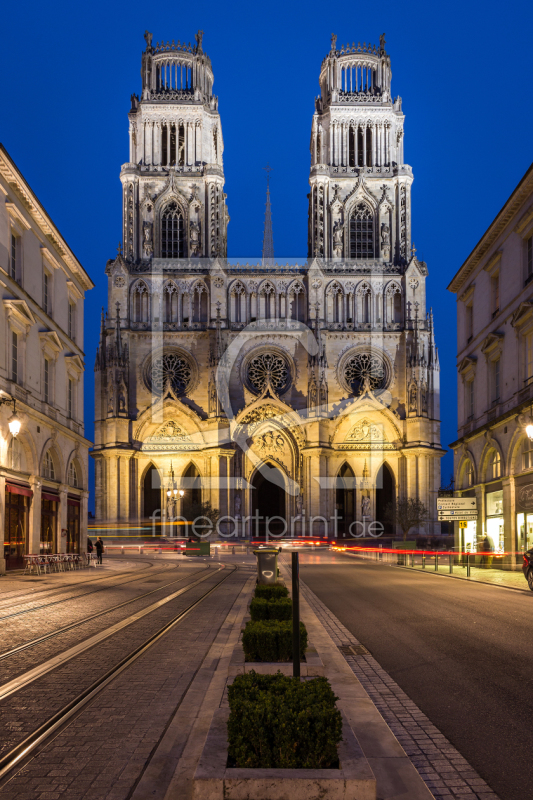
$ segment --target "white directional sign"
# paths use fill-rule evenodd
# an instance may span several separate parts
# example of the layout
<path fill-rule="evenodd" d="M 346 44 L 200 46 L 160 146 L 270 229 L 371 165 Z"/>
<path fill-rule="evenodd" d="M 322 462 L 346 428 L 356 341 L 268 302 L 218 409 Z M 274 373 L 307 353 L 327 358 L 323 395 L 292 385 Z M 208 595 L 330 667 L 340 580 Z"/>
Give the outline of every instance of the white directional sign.
<path fill-rule="evenodd" d="M 477 520 L 477 513 L 468 511 L 448 511 L 444 512 L 439 510 L 438 515 L 438 520 L 443 521 L 450 521 L 458 520 L 469 521 L 473 521 Z"/>
<path fill-rule="evenodd" d="M 458 497 L 456 498 L 437 498 L 436 502 L 438 511 L 451 511 L 464 510 L 477 511 L 477 502 L 476 498 L 470 497 Z"/>

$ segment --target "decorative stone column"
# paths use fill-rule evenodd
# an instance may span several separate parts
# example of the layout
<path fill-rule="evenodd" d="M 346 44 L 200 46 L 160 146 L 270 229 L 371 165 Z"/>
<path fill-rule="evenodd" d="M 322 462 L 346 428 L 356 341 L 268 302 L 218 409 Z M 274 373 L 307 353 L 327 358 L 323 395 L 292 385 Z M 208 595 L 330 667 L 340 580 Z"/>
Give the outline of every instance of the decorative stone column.
<path fill-rule="evenodd" d="M 31 500 L 28 519 L 27 545 L 29 554 L 39 554 L 40 550 L 41 509 L 41 482 L 38 476 L 31 475 L 29 481 L 33 494 Z"/>
<path fill-rule="evenodd" d="M 59 496 L 60 500 L 59 504 L 58 515 L 59 524 L 58 525 L 59 533 L 57 547 L 58 553 L 66 553 L 67 538 L 65 533 L 63 536 L 63 532 L 67 530 L 68 524 L 68 506 L 67 502 L 68 498 L 68 485 L 62 483 L 59 487 Z"/>

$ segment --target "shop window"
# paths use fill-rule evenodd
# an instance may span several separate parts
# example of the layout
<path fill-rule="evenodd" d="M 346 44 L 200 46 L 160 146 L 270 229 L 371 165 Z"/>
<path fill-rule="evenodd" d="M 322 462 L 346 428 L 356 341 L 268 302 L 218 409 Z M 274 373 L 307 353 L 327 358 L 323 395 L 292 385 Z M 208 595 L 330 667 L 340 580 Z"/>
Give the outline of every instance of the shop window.
<path fill-rule="evenodd" d="M 67 502 L 67 536 L 66 549 L 67 553 L 80 553 L 80 502 L 69 498 Z"/>
<path fill-rule="evenodd" d="M 57 516 L 58 502 L 43 498 L 41 502 L 41 520 L 40 543 L 40 554 L 50 554 L 54 552 L 55 533 L 57 524 Z"/>
<path fill-rule="evenodd" d="M 504 548 L 504 531 L 503 508 L 503 490 L 486 493 L 486 530 L 488 539 L 492 549 L 496 552 L 503 552 Z"/>
<path fill-rule="evenodd" d="M 522 464 L 521 468 L 524 470 L 528 469 L 533 468 L 533 441 L 528 438 L 526 438 L 523 443 L 522 448 Z"/>
<path fill-rule="evenodd" d="M 529 513 L 525 514 L 520 512 L 517 516 L 517 524 L 518 546 L 521 551 L 526 551 L 533 548 L 533 514 Z"/>

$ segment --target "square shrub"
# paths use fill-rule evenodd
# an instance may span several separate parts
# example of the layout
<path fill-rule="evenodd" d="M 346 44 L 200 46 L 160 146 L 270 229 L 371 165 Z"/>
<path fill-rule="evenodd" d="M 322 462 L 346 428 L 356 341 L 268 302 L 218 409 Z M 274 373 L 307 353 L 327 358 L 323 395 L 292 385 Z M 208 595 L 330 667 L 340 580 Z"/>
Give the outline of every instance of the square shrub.
<path fill-rule="evenodd" d="M 257 597 L 252 599 L 250 607 L 250 613 L 253 621 L 264 620 L 275 620 L 284 621 L 292 619 L 292 600 L 289 598 L 284 598 L 269 600 L 261 597 Z"/>
<path fill-rule="evenodd" d="M 281 675 L 259 675 L 253 672 L 237 676 L 228 691 L 230 714 L 228 721 L 228 757 L 238 768 L 287 768 L 314 769 L 338 767 L 337 744 L 342 740 L 342 717 L 336 706 L 337 699 L 326 678 L 320 677 L 307 681 Z"/>
<path fill-rule="evenodd" d="M 267 600 L 278 599 L 288 597 L 288 589 L 284 586 L 280 584 L 257 584 L 255 590 L 255 597 L 269 599 Z"/>
<path fill-rule="evenodd" d="M 293 656 L 292 651 L 292 621 L 259 620 L 247 622 L 243 634 L 242 642 L 246 662 L 264 661 L 262 662 L 291 661 Z M 300 621 L 300 659 L 303 660 L 307 644 L 308 635 L 304 623 Z"/>

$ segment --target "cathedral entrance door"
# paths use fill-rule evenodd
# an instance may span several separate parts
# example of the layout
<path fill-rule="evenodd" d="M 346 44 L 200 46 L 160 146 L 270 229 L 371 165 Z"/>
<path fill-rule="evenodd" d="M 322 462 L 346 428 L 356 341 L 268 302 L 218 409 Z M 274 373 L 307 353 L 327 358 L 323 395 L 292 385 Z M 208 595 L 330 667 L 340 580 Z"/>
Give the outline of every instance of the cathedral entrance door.
<path fill-rule="evenodd" d="M 252 484 L 252 523 L 251 532 L 253 538 L 257 535 L 264 537 L 267 531 L 266 520 L 267 516 L 271 521 L 268 526 L 268 532 L 280 535 L 285 530 L 286 510 L 286 496 L 284 485 L 283 475 L 280 470 L 268 464 L 266 474 L 258 470 L 255 475 Z M 287 530 L 291 529 L 287 521 Z M 276 517 L 282 519 L 272 519 Z"/>
<path fill-rule="evenodd" d="M 143 484 L 143 517 L 148 518 L 154 516 L 161 518 L 161 482 L 159 472 L 153 464 L 148 470 L 145 476 Z"/>
<path fill-rule="evenodd" d="M 385 521 L 385 514 L 387 505 L 395 502 L 394 479 L 393 475 L 387 464 L 382 464 L 378 473 L 376 484 L 376 520 L 380 522 L 384 525 L 384 533 L 387 535 L 393 535 L 394 531 L 392 523 Z"/>
<path fill-rule="evenodd" d="M 350 526 L 353 522 L 355 518 L 356 499 L 355 478 L 354 473 L 350 466 L 345 463 L 341 468 L 337 479 L 336 494 L 337 524 L 337 535 L 340 537 L 348 537 L 350 532 Z"/>

